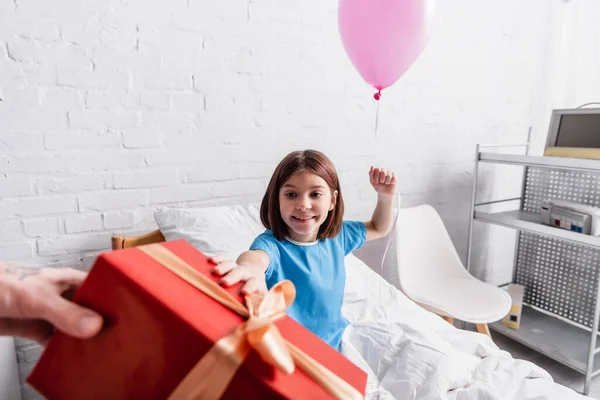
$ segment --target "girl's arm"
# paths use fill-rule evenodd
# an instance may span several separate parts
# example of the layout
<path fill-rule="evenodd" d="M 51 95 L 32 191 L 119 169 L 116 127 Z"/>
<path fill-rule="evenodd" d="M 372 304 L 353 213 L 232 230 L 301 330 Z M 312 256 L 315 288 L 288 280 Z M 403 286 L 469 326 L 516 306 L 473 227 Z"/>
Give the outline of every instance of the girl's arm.
<path fill-rule="evenodd" d="M 241 281 L 246 282 L 242 289 L 242 293 L 247 294 L 255 292 L 263 294 L 267 291 L 265 276 L 265 272 L 269 264 L 269 256 L 264 251 L 258 250 L 250 250 L 242 253 L 235 262 L 218 256 L 211 259 L 218 264 L 213 270 L 216 275 L 224 275 L 220 282 L 227 287 L 231 286 Z"/>
<path fill-rule="evenodd" d="M 378 195 L 377 203 L 374 211 L 371 220 L 365 223 L 367 231 L 366 241 L 374 240 L 382 237 L 388 234 L 393 224 L 393 217 L 394 195 L 396 191 L 396 177 L 394 172 L 383 169 L 371 167 L 369 172 L 370 182 Z"/>

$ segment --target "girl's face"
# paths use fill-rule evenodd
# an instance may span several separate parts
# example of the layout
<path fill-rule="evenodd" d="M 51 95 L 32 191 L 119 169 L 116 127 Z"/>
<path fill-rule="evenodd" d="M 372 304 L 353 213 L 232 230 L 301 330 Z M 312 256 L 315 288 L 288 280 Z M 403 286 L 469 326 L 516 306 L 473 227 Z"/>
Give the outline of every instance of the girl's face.
<path fill-rule="evenodd" d="M 325 221 L 330 211 L 334 209 L 337 197 L 337 190 L 332 193 L 324 179 L 309 171 L 303 170 L 289 178 L 281 188 L 279 192 L 280 213 L 283 220 L 286 224 L 288 228 L 288 236 L 292 239 L 301 242 L 311 242 L 317 239 L 319 228 Z"/>

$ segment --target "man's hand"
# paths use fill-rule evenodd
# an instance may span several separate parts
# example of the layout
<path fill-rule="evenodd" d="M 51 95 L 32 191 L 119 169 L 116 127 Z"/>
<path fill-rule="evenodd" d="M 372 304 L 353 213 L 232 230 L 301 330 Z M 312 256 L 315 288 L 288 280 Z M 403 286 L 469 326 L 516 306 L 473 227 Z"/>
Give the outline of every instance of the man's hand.
<path fill-rule="evenodd" d="M 69 268 L 43 268 L 37 269 L 7 264 L 0 264 L 0 335 L 9 336 L 18 336 L 35 340 L 44 345 L 56 328 L 66 334 L 80 338 L 87 338 L 97 334 L 102 325 L 102 319 L 100 315 L 93 311 L 72 303 L 66 298 L 76 290 L 85 279 L 86 273 Z"/>

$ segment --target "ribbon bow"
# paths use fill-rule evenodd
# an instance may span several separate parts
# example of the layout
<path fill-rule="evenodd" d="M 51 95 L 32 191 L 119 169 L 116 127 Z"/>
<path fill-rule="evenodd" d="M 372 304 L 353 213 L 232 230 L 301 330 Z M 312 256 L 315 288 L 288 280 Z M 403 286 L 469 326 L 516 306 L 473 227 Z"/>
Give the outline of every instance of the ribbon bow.
<path fill-rule="evenodd" d="M 246 307 L 233 296 L 216 283 L 198 271 L 160 244 L 151 244 L 138 248 L 183 279 L 219 302 L 247 319 L 236 328 L 233 333 L 217 341 L 192 369 L 171 394 L 168 400 L 197 399 L 216 400 L 221 397 L 251 349 L 255 349 L 264 361 L 286 374 L 293 373 L 296 365 L 337 399 L 363 399 L 362 394 L 352 386 L 283 338 L 278 329 L 273 322 L 285 316 L 285 310 L 293 303 L 296 292 L 292 281 L 282 281 L 272 287 L 264 297 L 256 294 L 245 297 Z"/>

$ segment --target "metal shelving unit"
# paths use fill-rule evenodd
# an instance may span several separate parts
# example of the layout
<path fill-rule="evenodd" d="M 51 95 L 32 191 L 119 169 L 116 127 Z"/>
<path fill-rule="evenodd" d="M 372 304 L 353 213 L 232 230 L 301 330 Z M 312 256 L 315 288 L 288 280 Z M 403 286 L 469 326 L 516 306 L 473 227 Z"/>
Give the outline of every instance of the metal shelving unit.
<path fill-rule="evenodd" d="M 569 323 L 528 306 L 523 308 L 521 324 L 518 331 L 508 328 L 499 321 L 489 326 L 496 331 L 540 352 L 548 357 L 558 361 L 581 373 L 586 375 L 589 348 L 590 332 L 575 326 Z M 600 349 L 597 344 L 594 353 L 594 371 L 598 371 L 600 367 Z M 597 339 L 596 343 L 600 343 Z"/>
<path fill-rule="evenodd" d="M 532 212 L 519 210 L 495 213 L 489 213 L 475 210 L 474 215 L 475 220 L 489 223 L 543 236 L 556 238 L 576 244 L 584 245 L 600 249 L 600 237 L 591 236 L 560 229 L 541 224 L 539 214 Z"/>
<path fill-rule="evenodd" d="M 512 281 L 526 287 L 520 328 L 516 330 L 508 328 L 500 321 L 490 324 L 490 328 L 523 344 L 585 375 L 584 394 L 588 394 L 592 376 L 600 375 L 600 340 L 598 336 L 600 313 L 600 238 L 540 224 L 540 201 L 548 199 L 566 199 L 600 207 L 600 160 L 577 159 L 482 152 L 482 148 L 503 147 L 478 145 L 476 151 L 467 252 L 467 269 L 470 271 L 474 220 L 517 230 L 517 242 Z M 481 203 L 476 202 L 479 166 L 481 162 L 488 163 L 524 166 L 524 177 L 521 198 Z M 482 205 L 520 200 L 519 210 L 492 213 L 479 210 Z M 529 151 L 529 143 L 509 146 L 523 146 Z"/>

